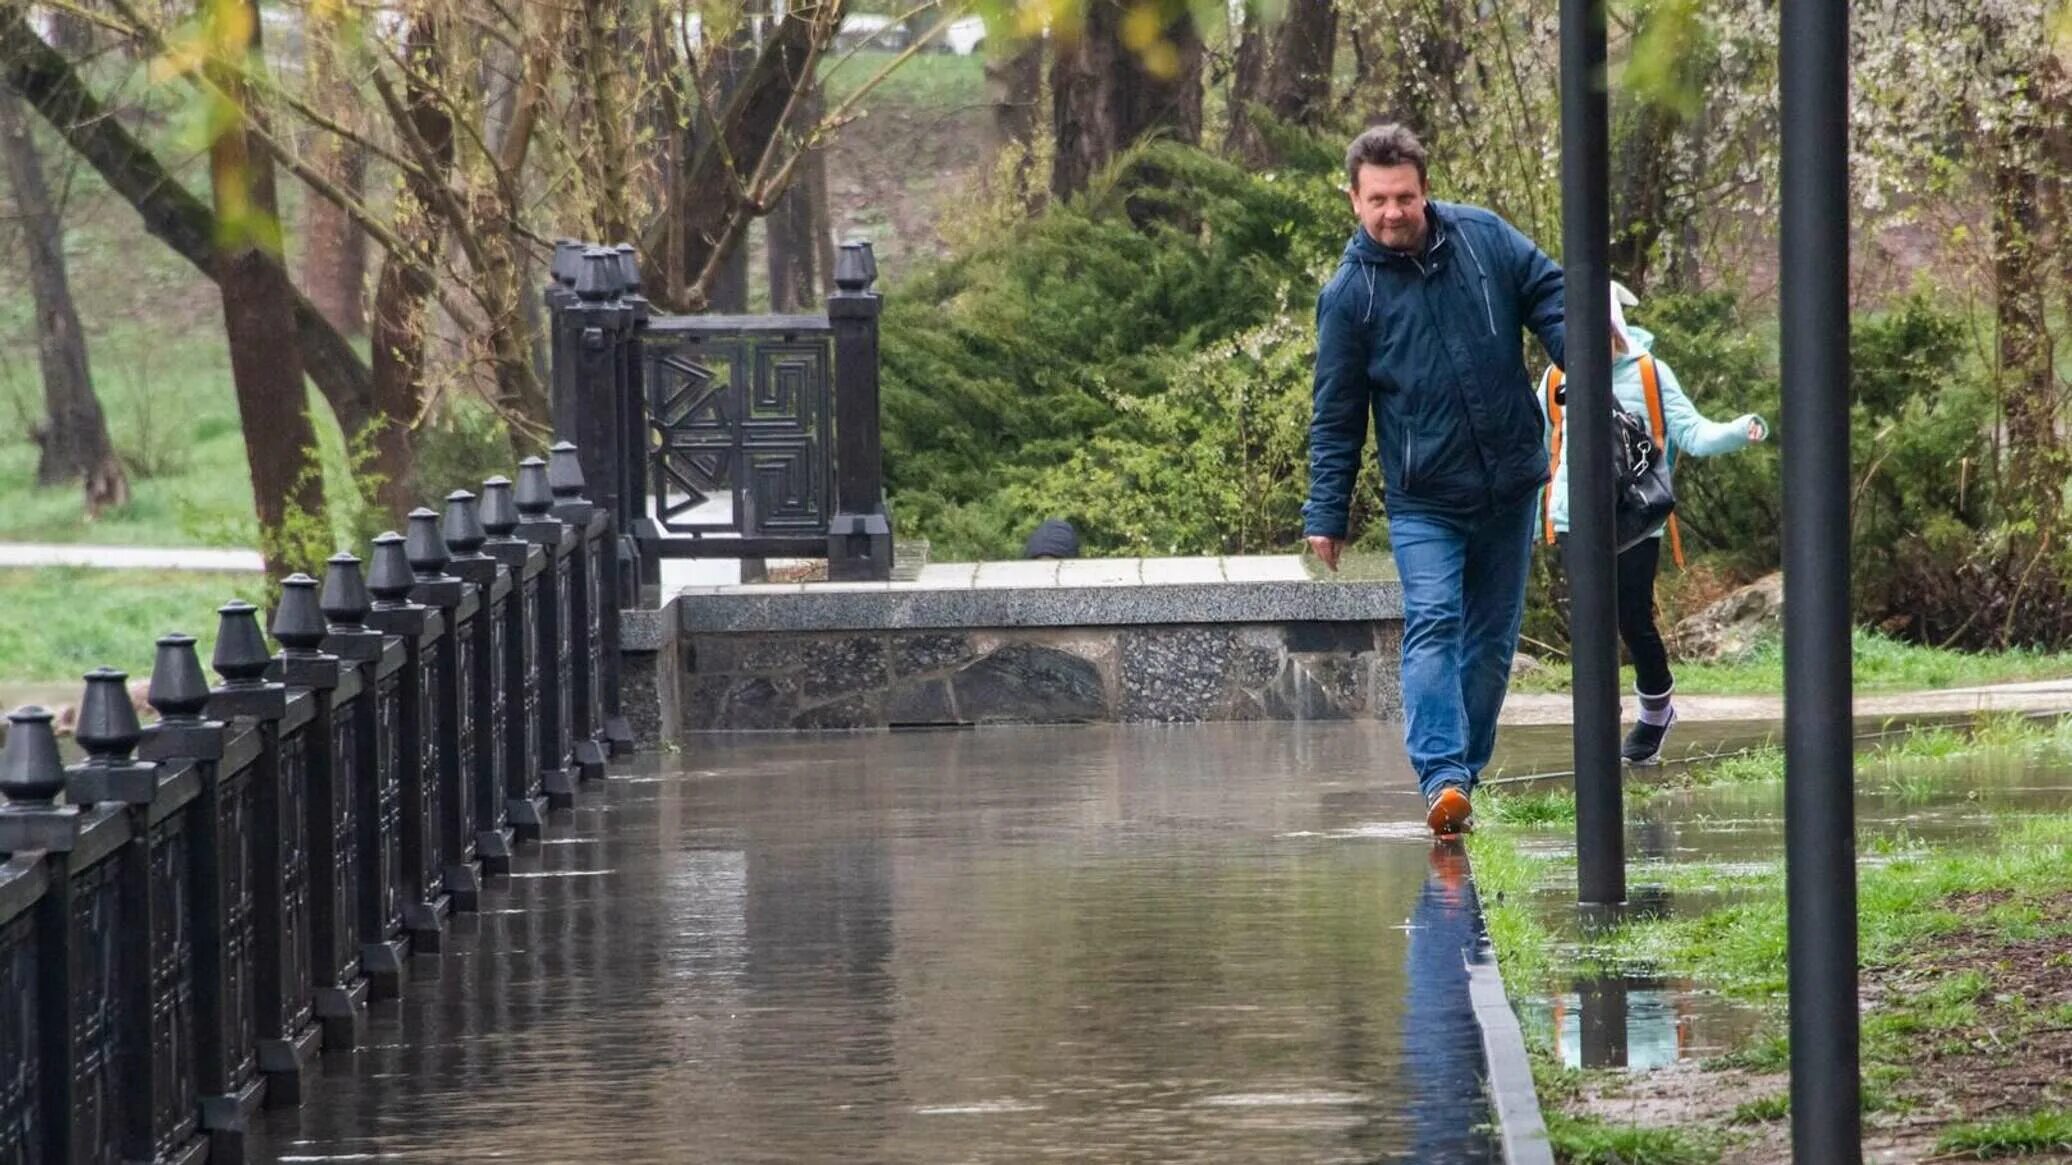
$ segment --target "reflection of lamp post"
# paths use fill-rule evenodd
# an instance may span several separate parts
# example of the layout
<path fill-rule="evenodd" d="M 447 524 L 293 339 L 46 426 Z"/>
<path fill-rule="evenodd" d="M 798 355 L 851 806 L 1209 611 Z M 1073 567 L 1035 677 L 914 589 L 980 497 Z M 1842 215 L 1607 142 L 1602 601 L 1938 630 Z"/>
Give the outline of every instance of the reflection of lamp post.
<path fill-rule="evenodd" d="M 1588 978 L 1578 982 L 1581 1061 L 1582 1068 L 1626 1068 L 1628 1064 L 1628 984 L 1617 975 Z"/>
<path fill-rule="evenodd" d="M 1609 308 L 1609 202 L 1605 0 L 1562 0 L 1561 11 L 1562 168 L 1565 292 L 1568 467 L 1571 523 L 1566 554 L 1570 596 L 1573 681 L 1573 731 L 1577 809 L 1578 893 L 1583 904 L 1612 905 L 1625 899 L 1616 622 L 1616 568 L 1612 434 L 1613 406 Z"/>
<path fill-rule="evenodd" d="M 1846 0 L 1786 0 L 1781 9 L 1782 216 L 1780 221 L 1784 496 L 1787 898 L 1793 1146 L 1797 1162 L 1843 1163 L 1860 1161 L 1860 1104 L 1851 703 L 1848 240 L 1848 20 Z"/>

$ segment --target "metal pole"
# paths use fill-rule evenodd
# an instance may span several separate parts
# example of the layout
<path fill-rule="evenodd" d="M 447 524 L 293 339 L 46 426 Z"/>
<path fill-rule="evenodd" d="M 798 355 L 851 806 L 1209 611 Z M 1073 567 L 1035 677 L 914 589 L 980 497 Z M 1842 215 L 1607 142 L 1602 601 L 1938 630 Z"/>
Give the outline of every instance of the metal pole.
<path fill-rule="evenodd" d="M 1566 439 L 1571 521 L 1566 564 L 1570 589 L 1579 900 L 1587 904 L 1616 904 L 1625 899 L 1616 618 L 1616 577 L 1608 256 L 1609 248 L 1608 134 L 1605 0 L 1561 0 L 1562 161 L 1566 339 Z"/>
<path fill-rule="evenodd" d="M 1781 279 L 1784 475 L 1786 819 L 1792 1121 L 1795 1162 L 1840 1165 L 1860 1161 L 1856 882 L 1854 851 L 1850 574 L 1849 253 L 1847 96 L 1849 59 L 1846 0 L 1784 0 L 1781 16 L 1782 182 Z"/>

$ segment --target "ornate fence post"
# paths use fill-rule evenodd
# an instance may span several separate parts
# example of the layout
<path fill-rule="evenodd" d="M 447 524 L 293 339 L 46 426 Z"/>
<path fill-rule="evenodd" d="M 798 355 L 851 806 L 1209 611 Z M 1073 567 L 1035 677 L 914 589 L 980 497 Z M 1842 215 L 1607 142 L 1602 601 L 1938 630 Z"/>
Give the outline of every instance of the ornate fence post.
<path fill-rule="evenodd" d="M 521 462 L 515 500 L 521 517 L 517 537 L 545 551 L 548 560 L 542 578 L 538 617 L 542 783 L 551 808 L 572 808 L 577 778 L 574 729 L 575 675 L 579 662 L 574 652 L 575 573 L 578 533 L 552 514 L 553 500 L 545 462 L 534 456 Z"/>
<path fill-rule="evenodd" d="M 835 340 L 836 509 L 828 535 L 829 579 L 838 581 L 885 580 L 892 576 L 892 531 L 883 492 L 878 343 L 882 299 L 872 288 L 878 271 L 868 242 L 844 243 L 834 271 L 837 290 L 828 300 L 828 316 Z"/>
<path fill-rule="evenodd" d="M 329 560 L 320 602 L 329 625 L 322 648 L 351 663 L 362 684 L 361 697 L 352 703 L 355 780 L 351 808 L 358 879 L 354 924 L 361 971 L 367 976 L 372 998 L 389 1000 L 400 995 L 408 946 L 402 935 L 402 800 L 399 770 L 404 703 L 404 672 L 409 666 L 409 649 L 402 640 L 364 625 L 373 604 L 357 556 L 339 553 Z"/>
<path fill-rule="evenodd" d="M 9 730 L 0 763 L 0 854 L 8 855 L 0 917 L 7 919 L 0 945 L 8 954 L 7 977 L 15 1002 L 5 1023 L 12 1037 L 4 1047 L 4 1056 L 26 1087 L 6 1096 L 4 1137 L 22 1142 L 21 1159 L 62 1161 L 102 1148 L 75 1144 L 78 1042 L 71 1015 L 78 988 L 70 956 L 71 920 L 75 907 L 72 868 L 81 856 L 88 815 L 75 805 L 56 803 L 66 781 L 49 711 L 31 705 L 8 714 Z"/>
<path fill-rule="evenodd" d="M 117 934 L 111 997 L 105 1000 L 107 1021 L 120 1027 L 111 1034 L 121 1056 L 114 1099 L 115 1136 L 123 1159 L 142 1161 L 196 1160 L 206 1149 L 197 1136 L 199 1116 L 196 1076 L 191 820 L 201 781 L 191 761 L 165 766 L 132 758 L 143 733 L 122 672 L 104 668 L 88 674 L 75 737 L 88 753 L 88 760 L 67 770 L 67 798 L 78 806 L 119 804 L 129 821 L 129 837 L 116 860 L 114 900 Z"/>
<path fill-rule="evenodd" d="M 659 604 L 659 558 L 642 554 L 634 533 L 638 523 L 647 518 L 649 510 L 647 476 L 650 435 L 645 384 L 644 336 L 653 314 L 652 305 L 642 294 L 636 250 L 630 243 L 616 246 L 622 302 L 629 316 L 620 350 L 618 393 L 622 459 L 615 468 L 621 476 L 619 504 L 613 515 L 619 546 L 619 608 L 649 607 Z M 615 752 L 632 750 L 632 733 L 619 712 L 617 685 L 613 682 L 607 689 L 608 731 Z M 615 626 L 610 635 L 613 644 L 619 642 Z"/>
<path fill-rule="evenodd" d="M 574 694 L 572 718 L 577 766 L 583 780 L 602 779 L 609 745 L 604 730 L 604 694 L 606 667 L 617 663 L 607 658 L 609 648 L 604 635 L 604 610 L 615 591 L 607 576 L 613 560 L 608 513 L 585 498 L 586 481 L 576 446 L 564 441 L 551 447 L 547 476 L 554 499 L 553 514 L 577 533 L 573 577 L 572 634 Z"/>
<path fill-rule="evenodd" d="M 511 731 L 508 697 L 514 689 L 506 681 L 510 639 L 508 613 L 514 593 L 509 569 L 482 550 L 488 536 L 480 518 L 475 494 L 461 489 L 448 494 L 441 527 L 445 542 L 454 556 L 448 567 L 474 589 L 482 606 L 476 621 L 479 631 L 468 682 L 473 702 L 471 717 L 475 732 L 470 780 L 473 812 L 469 823 L 485 873 L 496 875 L 510 873 L 513 835 L 507 790 Z"/>
<path fill-rule="evenodd" d="M 321 1033 L 313 1021 L 312 938 L 307 806 L 312 723 L 316 712 L 313 694 L 265 679 L 271 661 L 254 606 L 238 600 L 219 609 L 220 623 L 213 665 L 223 682 L 212 692 L 209 706 L 212 716 L 255 722 L 262 752 L 253 789 L 253 919 L 256 948 L 255 1011 L 259 1070 L 268 1079 L 268 1104 L 300 1105 L 304 1076 L 319 1049 Z"/>
<path fill-rule="evenodd" d="M 190 866 L 193 943 L 194 1048 L 201 1128 L 208 1136 L 212 1161 L 242 1161 L 251 1121 L 266 1096 L 266 1081 L 258 1072 L 255 1020 L 256 953 L 253 897 L 254 785 L 261 756 L 260 733 L 249 725 L 234 727 L 208 717 L 212 696 L 192 637 L 176 633 L 159 639 L 148 697 L 160 720 L 145 732 L 139 755 L 166 766 L 189 765 L 199 784 L 191 822 Z"/>
<path fill-rule="evenodd" d="M 556 432 L 574 432 L 573 354 L 578 340 L 567 335 L 565 329 L 579 326 L 568 309 L 576 302 L 574 288 L 581 266 L 585 245 L 575 240 L 557 238 L 550 267 L 550 279 L 543 292 L 543 301 L 546 308 L 550 363 L 548 379 L 551 418 Z"/>
<path fill-rule="evenodd" d="M 445 570 L 451 556 L 436 512 L 421 507 L 410 514 L 407 553 L 416 582 L 410 597 L 442 613 L 446 631 L 437 648 L 439 680 L 435 695 L 439 708 L 439 793 L 443 814 L 439 827 L 444 858 L 443 885 L 451 896 L 454 910 L 471 913 L 479 910 L 481 875 L 475 824 L 475 768 L 477 749 L 475 676 L 481 597 L 475 587 Z"/>
<path fill-rule="evenodd" d="M 409 597 L 416 586 L 402 536 L 390 531 L 375 538 L 369 587 L 376 599 L 367 619 L 370 626 L 402 639 L 408 657 L 400 673 L 400 725 L 395 734 L 395 763 L 400 804 L 401 920 L 417 953 L 436 953 L 441 949 L 453 902 L 444 887 L 445 866 L 442 842 L 441 750 L 447 734 L 440 722 L 440 645 L 446 631 L 441 613 Z"/>
<path fill-rule="evenodd" d="M 369 986 L 362 972 L 357 912 L 359 873 L 356 803 L 360 728 L 357 707 L 363 687 L 359 668 L 324 650 L 329 631 L 316 580 L 299 573 L 285 580 L 271 632 L 282 648 L 274 663 L 275 677 L 290 688 L 310 691 L 315 710 L 309 733 L 309 785 L 306 812 L 311 895 L 313 1013 L 323 1024 L 326 1048 L 356 1048 L 364 1034 Z"/>
<path fill-rule="evenodd" d="M 544 713 L 541 692 L 543 579 L 549 556 L 544 549 L 515 537 L 521 520 L 510 481 L 500 476 L 485 481 L 481 502 L 481 522 L 490 536 L 483 549 L 504 566 L 513 583 L 513 596 L 505 611 L 505 652 L 502 678 L 517 722 L 509 733 L 505 793 L 511 822 L 518 838 L 537 841 L 543 829 L 547 804 L 541 778 L 544 764 L 541 744 Z"/>

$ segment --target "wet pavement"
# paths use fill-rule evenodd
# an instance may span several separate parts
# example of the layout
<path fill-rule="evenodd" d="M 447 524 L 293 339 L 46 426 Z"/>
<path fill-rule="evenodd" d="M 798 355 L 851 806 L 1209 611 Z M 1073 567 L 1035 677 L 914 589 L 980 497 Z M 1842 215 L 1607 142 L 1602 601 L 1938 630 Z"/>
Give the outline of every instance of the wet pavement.
<path fill-rule="evenodd" d="M 680 1161 L 1484 1162 L 1495 1159 L 1463 959 L 1478 931 L 1461 863 L 1434 855 L 1394 726 L 1245 724 L 1041 729 L 716 741 L 607 780 L 489 892 L 443 956 L 419 958 L 404 1001 L 376 1005 L 368 1049 L 327 1055 L 308 1106 L 263 1116 L 257 1160 Z"/>

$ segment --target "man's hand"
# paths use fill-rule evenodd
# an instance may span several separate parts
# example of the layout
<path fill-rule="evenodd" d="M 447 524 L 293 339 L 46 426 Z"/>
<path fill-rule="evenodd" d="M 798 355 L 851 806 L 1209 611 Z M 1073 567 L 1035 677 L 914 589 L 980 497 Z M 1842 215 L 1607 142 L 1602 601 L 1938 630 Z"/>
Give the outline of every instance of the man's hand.
<path fill-rule="evenodd" d="M 1344 542 L 1342 538 L 1323 536 L 1310 536 L 1307 540 L 1309 548 L 1331 571 L 1336 572 Z"/>

